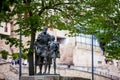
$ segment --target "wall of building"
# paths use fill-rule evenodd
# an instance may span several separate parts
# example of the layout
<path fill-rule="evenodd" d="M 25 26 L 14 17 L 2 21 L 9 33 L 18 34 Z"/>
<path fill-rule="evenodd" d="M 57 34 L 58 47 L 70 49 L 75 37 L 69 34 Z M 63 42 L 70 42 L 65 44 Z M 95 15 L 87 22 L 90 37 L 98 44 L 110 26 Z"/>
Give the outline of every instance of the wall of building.
<path fill-rule="evenodd" d="M 9 35 L 11 35 L 11 26 L 12 24 L 11 23 L 1 22 L 0 26 L 1 24 L 0 30 L 0 34 Z"/>
<path fill-rule="evenodd" d="M 55 36 L 57 42 L 58 41 L 60 45 L 60 57 L 61 58 L 57 59 L 57 63 L 60 64 L 73 64 L 73 50 L 75 46 L 75 38 L 71 37 L 68 37 L 67 33 L 68 35 L 68 31 L 63 30 L 59 30 L 55 29 L 51 30 L 49 28 L 48 32 L 53 35 Z M 57 40 L 60 39 L 62 40 Z"/>
<path fill-rule="evenodd" d="M 0 27 L 0 34 L 5 35 L 9 35 L 7 36 L 13 37 L 18 39 L 19 37 L 19 35 L 17 35 L 13 32 L 11 31 L 18 29 L 18 25 L 14 26 L 14 22 L 12 21 L 8 22 L 10 23 L 1 22 L 1 26 L 3 27 Z M 14 52 L 18 52 L 19 51 L 18 48 L 17 49 L 14 45 L 12 48 L 9 44 L 7 46 L 6 41 L 5 39 L 0 39 L 0 50 L 5 50 L 9 52 L 9 54 L 12 54 Z"/>
<path fill-rule="evenodd" d="M 74 50 L 73 57 L 73 62 L 75 66 L 84 66 L 91 67 L 91 61 L 92 63 L 91 59 L 92 61 L 91 56 L 92 58 L 91 53 L 92 55 L 91 49 L 91 45 L 82 44 L 82 47 L 80 43 L 79 42 Z M 105 58 L 103 54 L 102 55 L 101 51 L 99 47 L 94 47 L 94 53 L 93 51 L 94 55 L 94 66 L 96 67 L 100 66 L 105 65 Z"/>
<path fill-rule="evenodd" d="M 65 39 L 63 44 L 62 42 L 60 45 L 60 51 L 61 57 L 58 61 L 58 63 L 63 64 L 73 64 L 75 66 L 84 66 L 91 67 L 91 47 L 90 41 L 89 44 L 90 45 L 78 42 L 75 44 L 76 40 L 76 39 L 75 37 L 69 37 L 65 34 L 68 34 L 68 31 L 61 30 L 61 31 L 54 29 L 51 31 L 48 32 L 51 33 L 55 35 L 56 37 L 63 38 Z M 96 67 L 100 66 L 105 65 L 105 59 L 104 55 L 103 55 L 101 50 L 97 42 L 97 46 L 94 46 L 94 66 Z M 85 39 L 82 39 L 84 43 L 85 42 L 89 43 L 87 42 L 91 40 L 89 40 L 88 39 L 85 41 L 84 41 Z M 90 36 L 86 36 L 89 38 L 90 38 Z M 80 38 L 77 39 L 78 40 L 80 40 Z"/>

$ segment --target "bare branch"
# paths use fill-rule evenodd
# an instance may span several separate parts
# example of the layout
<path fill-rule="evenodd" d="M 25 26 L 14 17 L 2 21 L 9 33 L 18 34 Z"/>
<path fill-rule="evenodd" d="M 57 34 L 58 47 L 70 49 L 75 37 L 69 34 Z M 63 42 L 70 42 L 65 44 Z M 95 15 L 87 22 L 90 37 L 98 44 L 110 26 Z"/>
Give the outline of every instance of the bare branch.
<path fill-rule="evenodd" d="M 71 4 L 78 4 L 78 2 L 74 3 L 68 3 L 70 2 L 66 3 L 57 3 L 53 5 L 54 7 L 60 5 Z"/>
<path fill-rule="evenodd" d="M 38 14 L 39 15 L 41 15 L 43 13 L 45 9 L 56 9 L 63 12 L 63 10 L 56 8 L 54 7 L 56 6 L 68 4 L 80 4 L 78 2 L 74 3 L 75 2 L 71 3 L 70 2 L 66 3 L 63 3 L 59 2 L 61 3 L 56 3 L 52 5 L 46 5 L 47 6 L 44 5 Z M 44 4 L 44 0 L 42 0 L 42 6 Z M 50 4 L 50 2 L 48 3 Z"/>
<path fill-rule="evenodd" d="M 44 4 L 44 0 L 40 0 L 42 1 L 42 7 L 46 6 Z"/>
<path fill-rule="evenodd" d="M 52 8 L 50 9 L 55 9 L 61 12 L 65 12 L 61 9 L 57 8 Z"/>

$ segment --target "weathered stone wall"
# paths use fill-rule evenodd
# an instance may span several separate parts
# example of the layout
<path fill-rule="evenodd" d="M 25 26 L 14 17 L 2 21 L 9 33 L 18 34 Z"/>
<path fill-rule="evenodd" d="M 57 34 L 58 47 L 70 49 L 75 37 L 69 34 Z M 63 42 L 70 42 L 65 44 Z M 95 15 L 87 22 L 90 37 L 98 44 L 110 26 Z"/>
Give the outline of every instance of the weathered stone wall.
<path fill-rule="evenodd" d="M 77 71 L 79 70 L 66 69 L 58 69 L 58 73 L 62 74 L 61 75 L 61 76 L 74 77 L 80 77 L 84 78 L 91 79 L 91 75 L 93 74 L 87 72 Z M 98 75 L 94 75 L 94 80 L 110 80 L 112 79 L 102 76 Z"/>
<path fill-rule="evenodd" d="M 61 57 L 58 61 L 58 63 L 67 64 L 72 64 L 76 66 L 85 66 L 90 67 L 91 65 L 91 45 L 84 44 L 80 43 L 77 43 L 75 46 L 75 37 L 69 37 L 65 35 L 68 34 L 68 31 L 62 30 L 61 31 L 54 29 L 53 31 L 49 31 L 49 33 L 51 33 L 55 35 L 57 37 L 61 37 L 66 39 L 66 43 L 64 44 L 60 44 L 60 53 Z M 94 66 L 96 67 L 105 65 L 105 56 L 103 55 L 101 50 L 99 46 L 94 46 Z"/>
<path fill-rule="evenodd" d="M 18 80 L 18 74 L 14 73 L 15 72 L 10 71 L 10 64 L 8 63 L 4 63 L 6 64 L 0 64 L 0 79 L 11 80 Z"/>
<path fill-rule="evenodd" d="M 91 60 L 92 56 L 91 54 L 92 54 L 91 50 L 91 46 L 89 45 L 78 43 L 77 44 L 77 45 L 74 50 L 73 55 L 73 64 L 76 66 L 83 66 L 90 67 L 91 65 L 92 60 L 91 62 L 92 58 Z M 99 47 L 94 47 L 94 53 L 93 51 L 94 57 L 94 66 L 96 67 L 105 65 L 105 58 L 103 54 L 101 52 Z"/>
<path fill-rule="evenodd" d="M 60 56 L 61 54 L 60 62 L 63 64 L 73 64 L 73 51 L 75 46 L 73 42 L 70 42 L 75 40 L 73 38 L 69 38 L 69 40 L 67 44 L 61 44 L 60 47 Z"/>
<path fill-rule="evenodd" d="M 74 77 L 79 78 L 80 78 L 91 79 L 92 75 L 90 72 L 83 71 L 75 69 L 68 68 L 66 67 L 67 68 L 63 67 L 58 67 L 57 70 L 57 74 L 61 74 L 59 75 L 63 77 L 67 77 L 76 78 Z M 111 79 L 107 77 L 106 78 L 104 74 L 104 76 L 100 75 L 94 73 L 94 80 L 111 80 Z M 52 67 L 51 69 L 51 72 L 50 72 L 53 76 L 54 71 Z M 23 74 L 23 76 L 28 76 L 27 72 L 26 74 Z M 39 69 L 39 68 L 38 67 L 38 69 Z M 111 77 L 111 76 L 110 75 L 110 77 Z M 63 78 L 63 80 L 64 80 L 64 79 Z M 72 78 L 72 80 L 73 80 L 73 79 Z M 81 79 L 81 80 L 82 80 L 83 79 Z"/>
<path fill-rule="evenodd" d="M 21 80 L 60 80 L 60 75 L 37 75 L 33 76 L 23 76 L 22 75 Z"/>

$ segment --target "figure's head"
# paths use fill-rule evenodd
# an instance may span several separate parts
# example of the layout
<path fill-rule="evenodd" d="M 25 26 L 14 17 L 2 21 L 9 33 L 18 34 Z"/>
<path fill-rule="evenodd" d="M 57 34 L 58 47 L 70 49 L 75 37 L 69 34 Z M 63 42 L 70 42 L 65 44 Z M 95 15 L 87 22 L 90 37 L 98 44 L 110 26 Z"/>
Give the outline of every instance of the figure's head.
<path fill-rule="evenodd" d="M 48 28 L 46 27 L 43 28 L 43 33 L 46 33 Z"/>
<path fill-rule="evenodd" d="M 52 34 L 51 39 L 52 42 L 53 40 L 54 42 L 55 38 Z"/>

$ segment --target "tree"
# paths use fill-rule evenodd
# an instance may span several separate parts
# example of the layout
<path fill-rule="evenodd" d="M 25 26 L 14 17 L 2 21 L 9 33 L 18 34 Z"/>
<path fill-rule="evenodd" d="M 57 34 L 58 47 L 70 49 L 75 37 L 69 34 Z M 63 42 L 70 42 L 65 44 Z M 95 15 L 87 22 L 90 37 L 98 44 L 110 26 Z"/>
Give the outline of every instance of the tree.
<path fill-rule="evenodd" d="M 62 29 L 67 30 L 65 29 L 71 30 L 75 23 L 74 18 L 77 22 L 77 16 L 79 16 L 80 13 L 82 9 L 81 7 L 81 10 L 79 9 L 80 7 L 79 3 L 83 3 L 85 1 L 75 0 L 66 1 L 60 0 L 45 0 L 47 1 L 41 0 L 37 0 L 39 1 L 33 0 L 8 0 L 1 0 L 1 11 L 0 15 L 2 16 L 1 19 L 1 21 L 9 22 L 12 19 L 16 20 L 16 23 L 14 24 L 21 26 L 22 28 L 22 35 L 27 36 L 25 37 L 29 36 L 31 37 L 30 41 L 27 42 L 31 45 L 30 46 L 28 52 L 29 70 L 29 74 L 32 75 L 34 74 L 34 70 L 33 53 L 34 50 L 33 49 L 35 38 L 36 32 L 41 30 L 42 27 L 45 26 L 56 28 L 61 30 Z M 11 46 L 15 44 L 17 47 L 19 44 L 19 40 L 11 37 L 2 35 L 2 38 L 6 38 L 8 40 L 7 43 L 8 45 L 10 41 L 11 42 L 12 42 Z M 20 29 L 18 29 L 14 32 L 19 33 L 20 31 Z M 14 5 L 12 9 L 10 8 L 13 3 Z M 16 14 L 17 16 L 17 17 L 15 16 Z M 7 5 L 4 5 L 5 4 Z"/>
<path fill-rule="evenodd" d="M 2 58 L 4 59 L 8 59 L 7 58 L 9 54 L 8 51 L 4 50 L 2 50 L 1 52 L 0 50 L 0 54 L 2 54 Z"/>
<path fill-rule="evenodd" d="M 0 15 L 3 16 L 0 20 L 3 22 L 3 21 L 8 22 L 12 19 L 13 21 L 13 18 L 16 22 L 15 25 L 18 25 L 22 27 L 22 35 L 28 37 L 26 36 L 31 36 L 31 38 L 29 42 L 28 40 L 28 44 L 31 44 L 30 45 L 29 49 L 25 49 L 28 50 L 28 54 L 29 68 L 29 74 L 32 75 L 34 74 L 34 70 L 33 53 L 33 47 L 35 39 L 35 36 L 37 31 L 41 31 L 42 27 L 45 26 L 56 28 L 61 30 L 62 29 L 66 30 L 66 29 L 70 30 L 74 29 L 72 27 L 77 23 L 77 19 L 74 17 L 79 17 L 79 15 L 82 9 L 81 10 L 79 9 L 80 7 L 79 3 L 84 3 L 78 0 L 62 1 L 64 0 L 45 0 L 47 1 L 42 0 L 38 1 L 30 0 L 5 0 L 1 0 L 1 8 Z M 21 43 L 19 43 L 19 39 L 9 37 L 9 36 L 2 35 L 1 34 L 2 38 L 8 39 L 7 40 L 6 44 L 11 44 L 12 47 L 14 45 L 17 46 Z M 17 33 L 21 32 L 20 31 L 20 29 L 18 29 L 14 31 Z M 11 7 L 11 5 L 15 5 Z M 76 23 L 75 20 L 75 18 L 76 19 Z M 16 16 L 17 14 L 17 18 Z M 9 4 L 6 4 L 7 3 Z M 4 5 L 5 4 L 7 5 Z"/>
<path fill-rule="evenodd" d="M 80 4 L 80 3 L 82 4 L 86 1 L 74 0 L 75 1 L 71 0 L 66 1 L 62 0 L 45 0 L 47 1 L 42 0 L 38 1 L 30 0 L 21 0 L 18 5 L 14 7 L 14 14 L 16 14 L 19 16 L 15 18 L 16 22 L 16 24 L 19 24 L 22 28 L 22 35 L 27 36 L 25 37 L 29 36 L 31 37 L 30 41 L 28 41 L 30 45 L 28 52 L 29 69 L 29 75 L 33 75 L 34 73 L 34 63 L 33 54 L 34 44 L 36 33 L 37 31 L 41 31 L 42 27 L 45 26 L 56 28 L 60 30 L 72 30 L 74 29 L 74 25 L 80 20 L 78 18 L 80 17 L 81 11 L 85 11 L 84 10 Z M 19 29 L 18 29 L 14 32 L 18 32 L 21 30 Z"/>
<path fill-rule="evenodd" d="M 105 52 L 107 53 L 106 56 L 107 58 L 116 59 L 120 59 L 120 45 L 119 43 L 120 39 L 119 34 L 120 36 L 120 30 L 119 32 L 120 28 L 120 5 L 119 7 L 120 1 L 118 0 L 96 0 L 98 1 L 93 0 L 93 1 L 91 0 L 91 7 L 93 8 L 91 12 L 92 16 L 93 15 L 88 24 L 89 24 L 89 28 L 93 29 L 90 31 L 95 31 L 92 33 L 96 33 L 95 34 L 98 38 L 102 45 L 103 44 L 104 44 Z"/>

